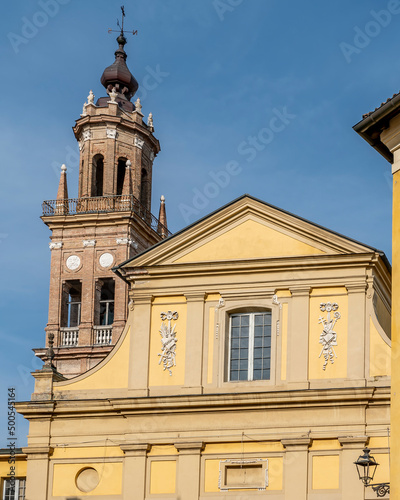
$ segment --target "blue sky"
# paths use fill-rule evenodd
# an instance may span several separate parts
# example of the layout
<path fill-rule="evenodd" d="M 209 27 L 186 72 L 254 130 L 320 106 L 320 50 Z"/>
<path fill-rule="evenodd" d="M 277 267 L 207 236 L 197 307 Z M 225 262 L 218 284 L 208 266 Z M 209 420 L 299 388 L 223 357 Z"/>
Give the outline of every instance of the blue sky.
<path fill-rule="evenodd" d="M 391 167 L 351 129 L 362 116 L 400 89 L 399 25 L 400 3 L 396 0 L 337 0 L 333 2 L 280 0 L 125 0 L 126 26 L 138 29 L 138 36 L 128 38 L 128 66 L 139 82 L 144 114 L 153 113 L 155 127 L 162 149 L 154 164 L 153 211 L 157 216 L 159 195 L 165 194 L 170 230 L 176 231 L 246 192 L 317 223 L 378 248 L 391 257 Z M 104 68 L 114 61 L 115 37 L 106 31 L 115 25 L 121 2 L 98 0 L 51 0 L 35 1 L 21 0 L 9 3 L 2 9 L 0 45 L 2 92 L 0 145 L 2 177 L 0 188 L 3 216 L 0 220 L 0 254 L 3 265 L 0 296 L 1 385 L 0 400 L 1 429 L 6 429 L 6 387 L 15 386 L 19 400 L 29 399 L 34 384 L 29 372 L 41 366 L 30 349 L 43 346 L 47 315 L 50 253 L 48 247 L 49 230 L 40 220 L 42 200 L 56 197 L 60 164 L 67 163 L 70 197 L 77 195 L 78 149 L 71 129 L 91 88 L 97 98 L 106 94 L 99 80 Z M 19 419 L 19 445 L 24 445 L 28 425 Z M 5 431 L 0 446 L 5 444 Z"/>

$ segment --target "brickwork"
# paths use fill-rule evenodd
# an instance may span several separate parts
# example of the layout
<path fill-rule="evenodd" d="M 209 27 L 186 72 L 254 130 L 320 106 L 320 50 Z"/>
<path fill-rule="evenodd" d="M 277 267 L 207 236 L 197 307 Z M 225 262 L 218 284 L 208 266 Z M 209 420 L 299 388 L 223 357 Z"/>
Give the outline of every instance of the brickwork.
<path fill-rule="evenodd" d="M 128 292 L 126 283 L 112 272 L 111 268 L 158 242 L 162 238 L 144 220 L 132 212 L 78 213 L 70 215 L 65 211 L 58 211 L 57 215 L 41 217 L 52 232 L 51 238 L 52 248 L 50 278 L 49 314 L 46 333 L 54 332 L 55 362 L 58 371 L 69 378 L 87 370 L 101 361 L 117 341 L 124 327 L 127 317 Z M 117 195 L 119 160 L 130 160 L 132 165 L 127 171 L 131 176 L 132 194 L 141 201 L 147 210 L 151 211 L 151 188 L 153 160 L 160 150 L 159 143 L 148 126 L 143 121 L 143 115 L 135 110 L 131 113 L 122 110 L 114 103 L 108 103 L 107 107 L 100 107 L 90 104 L 86 106 L 86 114 L 75 123 L 74 132 L 80 147 L 79 198 L 96 196 L 101 178 L 101 169 L 99 160 L 103 162 L 102 197 Z M 112 326 L 112 345 L 95 345 L 95 325 L 98 314 L 99 282 L 106 278 L 113 278 L 115 285 L 114 320 Z M 72 282 L 77 283 L 81 293 L 80 323 L 77 345 L 63 346 L 62 309 L 66 300 L 65 285 Z M 101 265 L 99 257 L 109 253 L 112 257 L 107 266 Z M 37 354 L 45 360 L 45 349 L 36 349 Z M 71 256 L 74 264 L 68 267 L 67 262 Z M 66 183 L 65 171 L 61 180 Z M 143 170 L 146 174 L 143 181 Z"/>

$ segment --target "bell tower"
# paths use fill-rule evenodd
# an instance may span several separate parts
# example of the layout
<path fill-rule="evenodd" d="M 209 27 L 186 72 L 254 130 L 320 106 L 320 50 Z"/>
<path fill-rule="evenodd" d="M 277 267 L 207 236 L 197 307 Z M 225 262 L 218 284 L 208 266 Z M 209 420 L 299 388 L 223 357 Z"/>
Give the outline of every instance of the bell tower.
<path fill-rule="evenodd" d="M 151 212 L 152 171 L 154 160 L 160 150 L 160 145 L 154 134 L 153 117 L 151 113 L 145 123 L 140 99 L 130 102 L 138 88 L 138 83 L 126 65 L 127 54 L 124 49 L 127 42 L 122 28 L 117 40 L 118 44 L 114 63 L 104 70 L 101 80 L 108 96 L 98 98 L 97 103 L 91 90 L 73 130 L 79 144 L 80 156 L 78 198 L 69 198 L 67 186 L 67 167 L 62 165 L 57 200 L 44 201 L 42 219 L 51 231 L 51 256 L 49 315 L 46 329 L 46 346 L 50 334 L 54 335 L 54 364 L 59 372 L 67 377 L 75 376 L 89 369 L 103 359 L 116 343 L 123 330 L 127 317 L 128 286 L 111 271 L 113 267 L 156 243 L 170 234 L 166 226 L 165 204 L 162 196 L 159 221 Z M 34 350 L 41 359 L 46 360 L 46 348 Z"/>

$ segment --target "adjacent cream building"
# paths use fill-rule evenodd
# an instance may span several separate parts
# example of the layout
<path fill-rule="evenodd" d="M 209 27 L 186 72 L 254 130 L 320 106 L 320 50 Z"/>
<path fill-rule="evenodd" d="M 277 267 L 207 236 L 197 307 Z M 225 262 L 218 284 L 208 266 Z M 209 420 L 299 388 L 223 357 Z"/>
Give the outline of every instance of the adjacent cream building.
<path fill-rule="evenodd" d="M 17 408 L 30 422 L 27 455 L 27 500 L 40 500 L 82 498 L 104 499 L 217 500 L 267 497 L 272 500 L 341 499 L 353 500 L 377 497 L 371 488 L 365 489 L 359 480 L 353 463 L 366 443 L 380 464 L 375 481 L 389 481 L 388 438 L 390 393 L 390 267 L 383 253 L 246 195 L 114 268 L 115 273 L 129 284 L 129 313 L 126 325 L 114 349 L 95 367 L 74 379 L 64 379 L 48 364 L 34 375 L 37 384 L 31 401 L 18 403 Z"/>

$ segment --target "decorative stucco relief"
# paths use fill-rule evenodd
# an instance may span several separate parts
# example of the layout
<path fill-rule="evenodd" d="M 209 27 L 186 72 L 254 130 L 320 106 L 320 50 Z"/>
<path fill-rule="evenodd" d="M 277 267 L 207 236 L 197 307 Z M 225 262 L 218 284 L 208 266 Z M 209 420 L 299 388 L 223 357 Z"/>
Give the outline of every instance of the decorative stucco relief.
<path fill-rule="evenodd" d="M 83 247 L 85 248 L 90 247 L 94 247 L 96 244 L 96 240 L 83 240 Z"/>
<path fill-rule="evenodd" d="M 140 149 L 143 149 L 144 142 L 145 141 L 139 138 L 140 137 L 135 137 L 134 140 L 134 146 Z"/>
<path fill-rule="evenodd" d="M 320 304 L 320 310 L 327 313 L 326 319 L 320 315 L 318 323 L 323 325 L 323 330 L 320 336 L 319 343 L 323 345 L 320 353 L 319 358 L 323 355 L 324 359 L 323 370 L 325 370 L 329 360 L 332 365 L 337 356 L 333 346 L 337 346 L 337 334 L 334 330 L 336 322 L 341 318 L 341 314 L 337 311 L 340 306 L 336 303 L 332 303 L 329 302 Z M 331 317 L 331 313 L 333 313 L 333 318 Z"/>
<path fill-rule="evenodd" d="M 91 131 L 92 130 L 87 130 L 83 131 L 82 136 L 84 142 L 85 140 L 85 142 L 91 139 L 92 136 Z"/>
<path fill-rule="evenodd" d="M 158 354 L 159 358 L 159 364 L 163 363 L 163 369 L 168 371 L 171 376 L 172 376 L 171 368 L 176 366 L 176 347 L 177 341 L 175 328 L 176 324 L 172 326 L 172 320 L 177 320 L 179 316 L 177 312 L 168 311 L 167 313 L 164 312 L 160 314 L 162 321 L 160 331 L 162 347 L 162 352 Z"/>
<path fill-rule="evenodd" d="M 111 129 L 107 128 L 106 131 L 106 136 L 107 138 L 116 139 L 118 134 L 116 129 Z"/>
<path fill-rule="evenodd" d="M 63 245 L 63 242 L 59 241 L 61 242 L 50 242 L 49 245 L 50 250 L 59 249 L 61 249 Z"/>

